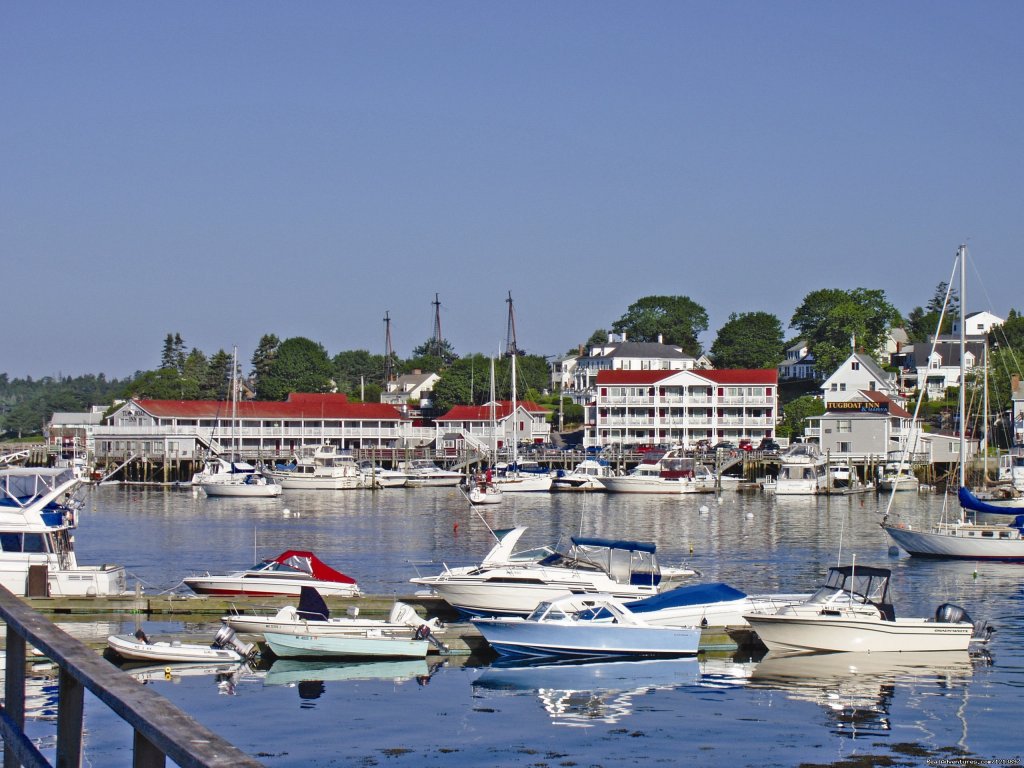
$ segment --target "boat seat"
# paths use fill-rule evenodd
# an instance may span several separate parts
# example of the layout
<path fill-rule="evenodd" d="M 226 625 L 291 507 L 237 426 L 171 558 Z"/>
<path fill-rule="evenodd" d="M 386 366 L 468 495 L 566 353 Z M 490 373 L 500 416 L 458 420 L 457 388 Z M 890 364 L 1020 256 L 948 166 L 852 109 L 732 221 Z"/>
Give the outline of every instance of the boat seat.
<path fill-rule="evenodd" d="M 291 606 L 283 606 L 278 612 L 275 617 L 276 619 L 284 621 L 295 621 L 299 618 L 295 607 Z"/>

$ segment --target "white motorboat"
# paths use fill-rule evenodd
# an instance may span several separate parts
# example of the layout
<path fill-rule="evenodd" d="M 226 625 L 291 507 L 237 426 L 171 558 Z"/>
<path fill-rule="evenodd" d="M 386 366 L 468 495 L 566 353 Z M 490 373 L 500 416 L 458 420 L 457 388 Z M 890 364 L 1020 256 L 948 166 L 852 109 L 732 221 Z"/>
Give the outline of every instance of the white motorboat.
<path fill-rule="evenodd" d="M 603 479 L 614 477 L 614 472 L 608 462 L 602 460 L 586 459 L 578 464 L 569 472 L 560 471 L 553 477 L 551 491 L 606 491 Z"/>
<path fill-rule="evenodd" d="M 887 492 L 898 491 L 918 491 L 920 483 L 911 466 L 898 456 L 893 460 L 887 461 L 883 468 L 877 484 L 879 490 Z"/>
<path fill-rule="evenodd" d="M 889 591 L 890 569 L 851 565 L 830 568 L 827 580 L 806 602 L 782 608 L 772 614 L 751 613 L 744 617 L 769 651 L 794 652 L 922 652 L 966 650 L 973 639 L 985 641 L 992 630 L 984 622 L 974 623 L 961 607 L 946 603 L 938 607 L 934 619 L 896 618 Z"/>
<path fill-rule="evenodd" d="M 658 564 L 654 543 L 596 538 L 573 537 L 568 547 L 555 549 L 540 559 L 504 560 L 526 528 L 521 527 L 505 533 L 505 537 L 479 566 L 452 569 L 447 567 L 440 575 L 414 578 L 411 582 L 429 588 L 459 610 L 472 615 L 492 615 L 501 614 L 528 615 L 540 603 L 568 593 L 580 595 L 606 593 L 625 600 L 638 599 L 656 594 L 663 588 L 696 573 L 688 568 L 663 568 Z"/>
<path fill-rule="evenodd" d="M 705 465 L 691 456 L 686 456 L 682 448 L 674 448 L 659 456 L 650 453 L 631 471 L 627 475 L 603 477 L 601 482 L 607 492 L 613 493 L 674 494 L 713 493 L 715 488 L 715 476 Z"/>
<path fill-rule="evenodd" d="M 310 551 L 288 550 L 274 558 L 265 560 L 245 570 L 222 575 L 206 574 L 184 578 L 183 583 L 195 592 L 201 594 L 264 596 L 280 595 L 300 597 L 302 587 L 314 587 L 321 595 L 347 597 L 359 596 L 360 591 L 354 579 L 326 565 Z"/>
<path fill-rule="evenodd" d="M 124 566 L 111 564 L 88 566 L 79 565 L 76 558 L 74 535 L 82 503 L 74 496 L 84 483 L 71 468 L 36 468 L 14 467 L 0 470 L 0 583 L 15 595 L 37 597 L 118 595 L 126 591 L 126 572 Z"/>
<path fill-rule="evenodd" d="M 700 627 L 671 627 L 650 625 L 610 595 L 594 594 L 582 598 L 577 595 L 566 595 L 542 602 L 526 617 L 474 618 L 473 623 L 494 650 L 503 656 L 588 658 L 624 656 L 684 656 L 697 654 L 701 633 Z"/>
<path fill-rule="evenodd" d="M 453 487 L 459 485 L 464 478 L 460 472 L 443 469 L 434 462 L 428 459 L 414 459 L 402 464 L 400 469 L 407 477 L 406 486 L 411 487 Z"/>
<path fill-rule="evenodd" d="M 200 479 L 198 484 L 208 497 L 274 498 L 281 495 L 282 487 L 275 480 L 273 476 L 244 461 L 225 462 L 227 469 L 213 473 Z"/>
<path fill-rule="evenodd" d="M 397 633 L 416 630 L 425 625 L 433 635 L 443 631 L 443 627 L 436 617 L 428 620 L 421 618 L 412 607 L 402 602 L 395 602 L 387 619 L 360 618 L 358 606 L 349 606 L 345 616 L 333 617 L 319 592 L 311 587 L 303 587 L 298 606 L 286 606 L 272 614 L 245 614 L 235 612 L 222 617 L 221 621 L 236 632 L 250 634 L 263 634 L 270 632 L 281 634 L 314 634 L 322 636 L 354 634 L 375 630 Z"/>
<path fill-rule="evenodd" d="M 664 626 L 742 627 L 749 626 L 744 614 L 757 612 L 762 613 L 773 613 L 783 607 L 800 603 L 809 599 L 811 594 L 781 594 L 749 595 L 725 583 L 708 583 L 678 587 L 641 600 L 627 602 L 625 606 L 649 624 Z"/>
<path fill-rule="evenodd" d="M 388 488 L 405 487 L 408 477 L 404 472 L 388 469 L 370 460 L 363 460 L 359 462 L 359 470 L 362 476 L 363 486 L 369 488 Z"/>
<path fill-rule="evenodd" d="M 363 487 L 363 476 L 352 455 L 341 451 L 334 444 L 323 444 L 315 449 L 312 454 L 306 453 L 296 457 L 294 461 L 288 464 L 276 466 L 271 474 L 283 489 L 309 490 L 345 490 Z"/>
<path fill-rule="evenodd" d="M 898 518 L 889 520 L 892 499 L 880 524 L 892 540 L 909 555 L 930 558 L 1024 562 L 1024 519 L 1015 508 L 1020 504 L 1019 500 L 989 504 L 987 509 L 979 507 L 983 503 L 967 489 L 967 437 L 961 429 L 959 443 L 959 513 L 955 520 L 945 520 L 920 528 Z M 967 250 L 963 244 L 958 250 L 957 258 L 960 277 L 960 382 L 966 381 L 966 342 L 965 329 L 967 322 L 965 314 L 966 272 L 965 266 Z M 968 509 L 975 514 L 979 511 L 994 514 L 1015 515 L 1011 524 L 992 524 L 969 520 L 966 513 Z M 958 409 L 960 414 L 966 414 L 966 386 L 960 386 Z M 961 424 L 968 419 L 961 418 Z"/>
<path fill-rule="evenodd" d="M 827 492 L 830 482 L 827 470 L 827 461 L 820 453 L 817 446 L 809 443 L 794 443 L 780 457 L 780 469 L 775 483 L 769 487 L 778 495 L 813 495 Z"/>
<path fill-rule="evenodd" d="M 280 658 L 366 658 L 370 657 L 391 658 L 425 658 L 430 646 L 427 634 L 411 632 L 391 633 L 374 629 L 342 635 L 300 635 L 269 632 L 263 633 L 266 642 L 273 654 Z"/>
<path fill-rule="evenodd" d="M 256 655 L 257 650 L 254 645 L 242 642 L 229 627 L 221 627 L 211 644 L 184 643 L 177 640 L 169 641 L 151 641 L 141 629 L 133 635 L 110 635 L 107 640 L 108 648 L 125 660 L 140 661 L 210 663 L 228 663 L 245 661 Z"/>

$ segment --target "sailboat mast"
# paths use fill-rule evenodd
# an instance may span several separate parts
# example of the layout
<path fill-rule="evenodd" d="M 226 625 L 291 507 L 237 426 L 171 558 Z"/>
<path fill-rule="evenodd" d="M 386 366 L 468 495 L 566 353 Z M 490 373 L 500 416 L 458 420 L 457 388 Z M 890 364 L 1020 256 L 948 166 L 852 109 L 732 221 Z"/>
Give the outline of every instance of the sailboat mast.
<path fill-rule="evenodd" d="M 959 481 L 960 487 L 966 487 L 966 461 L 967 453 L 966 430 L 966 332 L 965 328 L 966 304 L 965 288 L 966 284 L 966 245 L 961 245 L 959 249 L 960 285 L 960 383 L 959 392 L 960 436 L 959 456 L 960 466 Z"/>
<path fill-rule="evenodd" d="M 232 451 L 233 457 L 240 457 L 240 451 L 237 439 L 237 402 L 238 396 L 237 373 L 237 346 L 233 347 L 231 380 L 232 398 L 232 426 L 231 430 L 232 440 Z"/>
<path fill-rule="evenodd" d="M 495 386 L 495 375 L 494 360 L 492 356 L 490 363 L 490 400 L 489 409 L 490 431 L 490 447 L 491 451 L 490 464 L 492 468 L 496 462 L 497 450 L 496 415 Z"/>

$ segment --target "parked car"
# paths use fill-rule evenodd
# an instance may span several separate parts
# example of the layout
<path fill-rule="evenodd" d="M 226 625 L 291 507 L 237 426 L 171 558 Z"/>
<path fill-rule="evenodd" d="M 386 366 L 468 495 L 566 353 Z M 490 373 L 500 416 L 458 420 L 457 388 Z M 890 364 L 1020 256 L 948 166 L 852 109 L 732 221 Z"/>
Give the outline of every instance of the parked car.
<path fill-rule="evenodd" d="M 735 443 L 727 440 L 724 440 L 717 443 L 713 446 L 713 450 L 718 451 L 734 451 L 738 448 Z"/>
<path fill-rule="evenodd" d="M 770 438 L 763 438 L 758 446 L 758 450 L 764 452 L 780 452 L 780 446 L 778 442 Z"/>
<path fill-rule="evenodd" d="M 741 439 L 739 443 L 739 448 L 744 451 L 749 452 L 753 450 L 753 442 L 749 439 Z"/>
<path fill-rule="evenodd" d="M 711 450 L 711 443 L 709 439 L 698 439 L 694 444 L 694 451 L 700 453 L 705 453 Z"/>

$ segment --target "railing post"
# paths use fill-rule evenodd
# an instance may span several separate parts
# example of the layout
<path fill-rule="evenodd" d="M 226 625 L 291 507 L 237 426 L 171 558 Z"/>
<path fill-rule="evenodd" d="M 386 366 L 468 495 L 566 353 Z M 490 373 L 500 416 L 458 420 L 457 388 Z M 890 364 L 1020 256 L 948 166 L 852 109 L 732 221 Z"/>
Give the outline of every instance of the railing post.
<path fill-rule="evenodd" d="M 20 730 L 24 731 L 25 709 L 25 682 L 26 642 L 23 636 L 12 626 L 7 624 L 6 643 L 5 695 L 4 710 L 14 725 Z M 12 748 L 4 748 L 4 768 L 17 768 L 21 764 Z"/>
<path fill-rule="evenodd" d="M 133 768 L 163 768 L 166 764 L 166 758 L 163 752 L 159 750 L 156 746 L 137 730 L 134 732 L 133 755 Z"/>
<path fill-rule="evenodd" d="M 55 768 L 79 768 L 82 761 L 82 738 L 85 687 L 61 665 L 59 676 L 59 693 L 57 731 L 56 758 Z"/>

